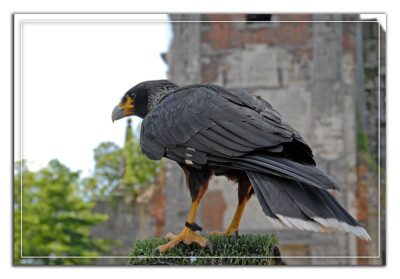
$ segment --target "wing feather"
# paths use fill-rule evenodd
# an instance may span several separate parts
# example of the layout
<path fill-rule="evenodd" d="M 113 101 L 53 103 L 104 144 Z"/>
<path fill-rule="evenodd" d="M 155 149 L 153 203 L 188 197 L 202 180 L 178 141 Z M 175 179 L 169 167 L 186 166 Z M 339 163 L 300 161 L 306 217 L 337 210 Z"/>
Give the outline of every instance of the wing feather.
<path fill-rule="evenodd" d="M 142 123 L 141 143 L 143 152 L 150 157 L 159 159 L 163 156 L 168 157 L 168 152 L 172 152 L 174 148 L 191 148 L 203 153 L 207 156 L 213 155 L 223 157 L 239 157 L 258 150 L 274 153 L 283 152 L 285 148 L 283 143 L 291 143 L 296 135 L 295 130 L 282 120 L 279 114 L 265 101 L 243 91 L 228 90 L 214 85 L 194 85 L 181 88 L 167 97 L 150 113 L 144 119 Z M 179 152 L 174 152 L 175 159 Z M 186 158 L 180 158 L 182 162 Z"/>

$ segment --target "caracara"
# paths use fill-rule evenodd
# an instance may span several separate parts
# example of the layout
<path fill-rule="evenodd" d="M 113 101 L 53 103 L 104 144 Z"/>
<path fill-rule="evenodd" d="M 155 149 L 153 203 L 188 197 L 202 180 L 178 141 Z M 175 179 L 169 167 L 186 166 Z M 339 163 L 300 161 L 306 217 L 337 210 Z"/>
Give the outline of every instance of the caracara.
<path fill-rule="evenodd" d="M 242 214 L 249 199 L 255 194 L 265 214 L 270 221 L 280 226 L 319 232 L 329 232 L 337 230 L 351 233 L 365 240 L 370 240 L 370 236 L 358 223 L 335 199 L 327 190 L 339 190 L 339 185 L 328 175 L 316 167 L 311 149 L 297 131 L 289 125 L 273 107 L 266 101 L 242 90 L 230 89 L 211 84 L 196 84 L 181 87 L 167 80 L 154 80 L 140 83 L 127 91 L 112 113 L 112 121 L 128 116 L 135 115 L 143 119 L 141 127 L 140 140 L 142 152 L 153 160 L 160 160 L 163 156 L 177 162 L 185 174 L 192 201 L 191 208 L 183 230 L 177 235 L 169 233 L 165 236 L 171 240 L 167 244 L 157 247 L 155 251 L 164 252 L 181 242 L 188 244 L 195 242 L 204 247 L 212 247 L 209 241 L 194 231 L 202 229 L 195 222 L 196 211 L 200 201 L 207 189 L 209 180 L 214 175 L 222 175 L 238 183 L 238 205 L 230 226 L 223 232 L 216 232 L 215 234 L 235 235 L 238 231 Z"/>

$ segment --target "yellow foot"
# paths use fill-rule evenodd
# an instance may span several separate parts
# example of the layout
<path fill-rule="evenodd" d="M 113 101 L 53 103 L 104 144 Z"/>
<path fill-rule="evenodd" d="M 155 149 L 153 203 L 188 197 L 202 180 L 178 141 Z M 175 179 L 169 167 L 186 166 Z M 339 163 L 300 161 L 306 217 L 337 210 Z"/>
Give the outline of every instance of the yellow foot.
<path fill-rule="evenodd" d="M 208 246 L 211 251 L 211 253 L 213 252 L 213 248 L 210 242 L 205 238 L 199 235 L 190 229 L 186 227 L 185 227 L 180 234 L 176 235 L 172 234 L 173 233 L 168 233 L 165 237 L 170 240 L 167 244 L 159 246 L 153 251 L 153 255 L 158 251 L 162 253 L 172 248 L 176 245 L 181 242 L 188 245 L 194 242 L 198 243 L 200 246 L 204 247 Z"/>
<path fill-rule="evenodd" d="M 212 236 L 217 235 L 228 235 L 236 237 L 235 238 L 235 242 L 238 238 L 238 229 L 229 228 L 224 232 L 211 232 L 211 234 Z"/>

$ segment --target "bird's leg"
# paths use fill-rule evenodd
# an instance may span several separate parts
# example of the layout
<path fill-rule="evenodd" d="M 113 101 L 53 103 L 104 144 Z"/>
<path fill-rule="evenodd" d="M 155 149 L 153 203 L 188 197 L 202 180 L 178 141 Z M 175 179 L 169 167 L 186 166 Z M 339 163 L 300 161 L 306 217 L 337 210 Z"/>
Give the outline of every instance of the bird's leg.
<path fill-rule="evenodd" d="M 240 221 L 246 205 L 248 201 L 251 197 L 253 193 L 253 189 L 251 185 L 246 183 L 246 184 L 239 182 L 239 201 L 233 218 L 230 225 L 229 226 L 225 232 L 213 232 L 210 234 L 215 235 L 229 235 L 237 237 L 238 235 Z"/>
<path fill-rule="evenodd" d="M 233 218 L 229 226 L 225 232 L 212 232 L 212 235 L 230 235 L 234 236 L 238 230 L 242 215 L 247 202 L 247 200 L 246 199 L 239 203 L 237 207 Z"/>
<path fill-rule="evenodd" d="M 155 248 L 162 253 L 169 249 L 174 247 L 176 245 L 181 242 L 188 245 L 194 242 L 198 243 L 200 246 L 204 247 L 209 246 L 211 249 L 211 245 L 207 239 L 203 237 L 198 235 L 193 228 L 193 227 L 198 225 L 194 223 L 197 209 L 200 200 L 199 198 L 192 202 L 192 203 L 189 215 L 186 226 L 183 229 L 177 236 L 169 232 L 165 237 L 171 240 L 166 244 Z"/>
<path fill-rule="evenodd" d="M 191 207 L 187 221 L 182 231 L 177 235 L 175 235 L 169 232 L 165 237 L 171 240 L 167 244 L 159 246 L 153 251 L 153 255 L 157 251 L 162 253 L 172 248 L 176 245 L 181 242 L 188 245 L 194 242 L 198 243 L 200 246 L 204 247 L 208 246 L 212 252 L 212 246 L 208 239 L 198 235 L 195 231 L 202 229 L 195 222 L 195 218 L 197 210 L 200 200 L 204 194 L 207 189 L 208 185 L 208 179 L 205 184 L 201 186 L 198 190 L 195 196 L 191 188 L 192 200 Z M 185 172 L 186 176 L 188 177 L 186 170 Z M 190 188 L 190 181 L 189 186 Z M 193 200 L 194 195 L 195 197 Z"/>

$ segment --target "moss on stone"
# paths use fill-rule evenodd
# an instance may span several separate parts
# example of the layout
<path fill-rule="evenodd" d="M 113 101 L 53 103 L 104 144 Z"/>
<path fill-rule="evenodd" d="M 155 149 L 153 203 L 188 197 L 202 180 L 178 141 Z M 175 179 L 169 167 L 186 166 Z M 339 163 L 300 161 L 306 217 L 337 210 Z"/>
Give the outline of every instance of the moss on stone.
<path fill-rule="evenodd" d="M 357 148 L 359 152 L 363 151 L 367 153 L 371 153 L 369 151 L 369 147 L 368 138 L 367 134 L 363 128 L 362 125 L 358 125 L 357 132 Z"/>
<path fill-rule="evenodd" d="M 381 167 L 379 168 L 377 161 L 375 160 L 370 151 L 369 146 L 367 133 L 365 131 L 362 127 L 362 125 L 358 125 L 357 136 L 357 142 L 358 158 L 371 168 L 377 173 L 380 173 L 380 176 L 384 178 L 386 175 L 385 169 Z"/>

